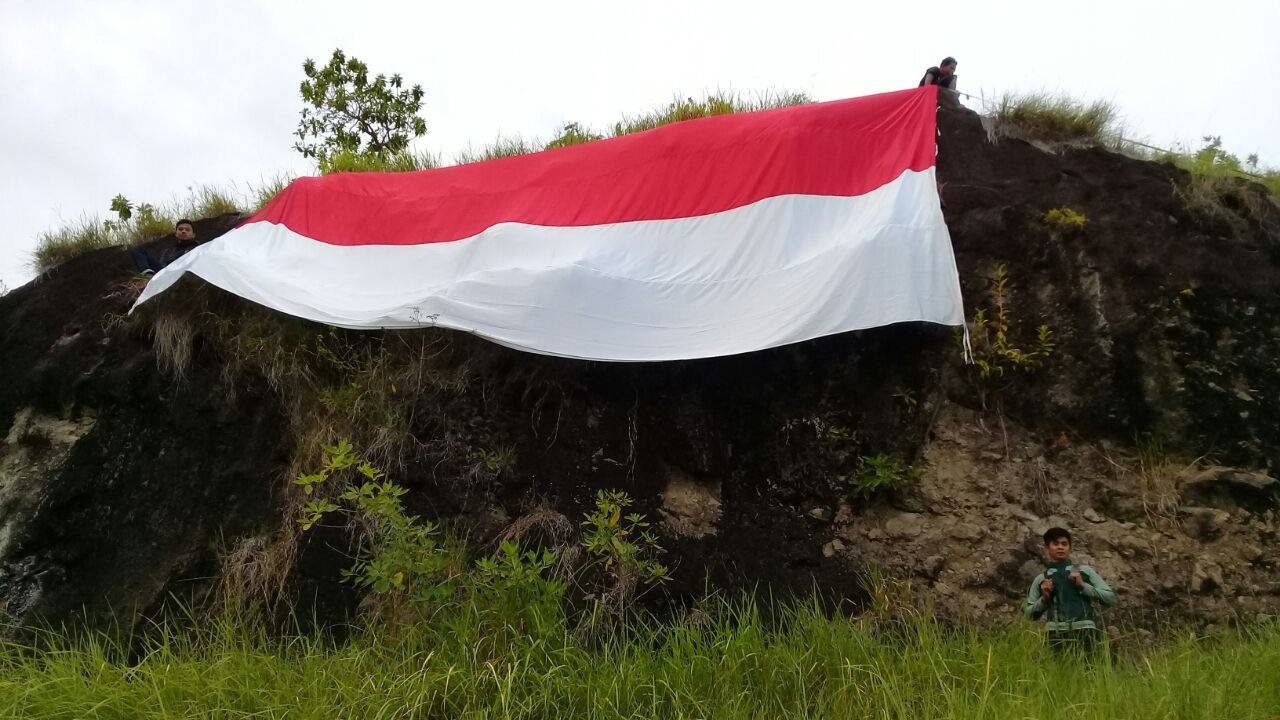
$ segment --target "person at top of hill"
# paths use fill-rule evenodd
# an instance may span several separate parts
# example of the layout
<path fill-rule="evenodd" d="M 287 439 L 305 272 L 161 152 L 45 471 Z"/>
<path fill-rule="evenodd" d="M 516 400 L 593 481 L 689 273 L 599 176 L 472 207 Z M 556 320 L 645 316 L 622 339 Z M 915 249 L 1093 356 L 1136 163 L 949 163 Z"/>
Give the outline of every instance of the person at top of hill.
<path fill-rule="evenodd" d="M 956 77 L 955 72 L 958 62 L 952 57 L 945 57 L 938 66 L 931 67 L 927 69 L 919 83 L 920 88 L 926 85 L 934 85 L 951 90 L 956 90 Z"/>
<path fill-rule="evenodd" d="M 130 247 L 130 253 L 139 272 L 143 274 L 153 274 L 196 247 L 198 243 L 193 222 L 184 218 L 179 220 L 175 224 L 174 234 L 176 241 L 172 247 L 167 248 L 161 252 L 158 259 L 141 246 Z"/>
<path fill-rule="evenodd" d="M 1071 648 L 1092 649 L 1100 639 L 1101 633 L 1095 603 L 1109 606 L 1117 602 L 1115 593 L 1095 570 L 1089 566 L 1073 564 L 1070 559 L 1072 537 L 1068 531 L 1054 526 L 1044 533 L 1043 538 L 1047 565 L 1044 571 L 1035 577 L 1028 592 L 1024 611 L 1027 618 L 1032 620 L 1045 619 L 1047 638 L 1051 647 L 1058 649 Z"/>

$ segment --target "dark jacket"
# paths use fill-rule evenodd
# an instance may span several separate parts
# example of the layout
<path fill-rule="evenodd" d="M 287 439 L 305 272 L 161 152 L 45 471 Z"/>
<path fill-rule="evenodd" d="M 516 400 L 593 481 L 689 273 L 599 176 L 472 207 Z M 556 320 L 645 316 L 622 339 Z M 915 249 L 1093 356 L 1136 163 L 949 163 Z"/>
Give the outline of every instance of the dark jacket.
<path fill-rule="evenodd" d="M 945 88 L 955 90 L 955 85 L 956 75 L 954 74 L 944 76 L 939 67 L 935 66 L 926 70 L 919 84 L 920 88 L 931 83 Z"/>

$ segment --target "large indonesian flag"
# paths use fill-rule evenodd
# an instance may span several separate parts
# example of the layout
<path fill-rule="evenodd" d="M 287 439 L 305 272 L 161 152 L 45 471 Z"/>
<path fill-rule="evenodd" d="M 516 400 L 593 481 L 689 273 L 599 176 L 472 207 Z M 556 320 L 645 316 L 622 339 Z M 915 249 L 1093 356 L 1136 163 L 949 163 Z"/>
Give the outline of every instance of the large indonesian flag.
<path fill-rule="evenodd" d="M 348 328 L 448 327 L 471 332 L 507 346 L 547 354 L 596 360 L 657 361 L 726 355 L 767 348 L 841 332 L 909 321 L 962 325 L 963 313 L 957 272 L 935 185 L 936 87 L 927 87 L 854 99 L 687 121 L 632 135 L 523 156 L 411 173 L 353 173 L 298 179 L 244 224 L 176 261 L 154 277 L 138 301 L 145 302 L 189 272 L 240 296 L 292 315 Z"/>

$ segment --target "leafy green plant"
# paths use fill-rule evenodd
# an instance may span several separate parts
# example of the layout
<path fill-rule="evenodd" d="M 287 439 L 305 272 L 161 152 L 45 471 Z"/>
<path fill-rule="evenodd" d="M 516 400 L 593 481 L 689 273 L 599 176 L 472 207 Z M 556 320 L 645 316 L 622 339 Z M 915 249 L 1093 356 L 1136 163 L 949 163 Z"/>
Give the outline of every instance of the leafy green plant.
<path fill-rule="evenodd" d="M 895 388 L 892 396 L 900 402 L 907 411 L 914 411 L 918 406 L 918 401 L 914 393 L 909 389 L 899 386 Z"/>
<path fill-rule="evenodd" d="M 551 149 L 575 145 L 602 139 L 603 136 L 582 127 L 575 121 L 564 125 L 559 134 L 545 145 L 545 149 Z"/>
<path fill-rule="evenodd" d="M 1237 156 L 1226 151 L 1219 136 L 1205 136 L 1203 145 L 1195 151 L 1186 153 L 1175 152 L 1158 154 L 1155 159 L 1186 171 L 1189 176 L 1184 182 L 1177 182 L 1174 186 L 1175 195 L 1193 212 L 1208 218 L 1223 220 L 1241 230 L 1245 227 L 1250 216 L 1259 216 L 1262 211 L 1263 200 L 1261 194 L 1253 192 L 1249 182 L 1261 182 L 1272 195 L 1280 195 L 1280 172 L 1257 167 L 1255 157 L 1248 171 Z"/>
<path fill-rule="evenodd" d="M 348 440 L 324 448 L 323 466 L 316 472 L 301 475 L 294 481 L 310 499 L 303 507 L 298 522 L 305 531 L 311 529 L 332 513 L 342 511 L 353 522 L 363 528 L 362 545 L 352 568 L 343 571 L 344 579 L 356 586 L 380 594 L 399 593 L 418 606 L 439 602 L 453 592 L 449 571 L 455 560 L 440 541 L 438 526 L 407 514 L 401 499 L 406 489 L 386 479 L 382 471 L 360 457 Z M 346 481 L 336 496 L 327 486 L 337 476 Z"/>
<path fill-rule="evenodd" d="M 881 454 L 860 457 L 857 471 L 850 475 L 838 476 L 837 481 L 848 497 L 866 499 L 882 492 L 903 490 L 918 482 L 922 474 L 919 469 L 904 463 L 895 457 L 881 453 Z"/>
<path fill-rule="evenodd" d="M 1034 341 L 1029 347 L 1020 347 L 1010 338 L 1013 331 L 1013 310 L 1011 302 L 1011 285 L 1006 264 L 1000 263 L 995 268 L 989 281 L 987 295 L 991 306 L 978 309 L 971 324 L 971 340 L 974 364 L 981 379 L 1004 376 L 1008 372 L 1028 372 L 1038 369 L 1053 352 L 1056 346 L 1052 332 L 1048 325 L 1042 324 L 1037 327 Z"/>
<path fill-rule="evenodd" d="M 118 220 L 122 223 L 126 222 L 132 217 L 133 205 L 123 194 L 119 194 L 112 199 L 110 205 L 110 209 L 117 214 Z"/>
<path fill-rule="evenodd" d="M 973 370 L 970 374 L 981 405 L 984 410 L 994 403 L 1005 446 L 1005 455 L 1008 456 L 1008 436 L 1004 426 L 1003 393 L 1013 381 L 1014 374 L 1028 374 L 1040 369 L 1057 347 L 1052 331 L 1047 324 L 1038 325 L 1030 344 L 1018 344 L 1012 336 L 1019 330 L 1015 327 L 1011 286 L 1006 264 L 1001 263 L 996 265 L 988 280 L 987 295 L 990 307 L 978 308 L 969 327 L 971 339 L 969 365 Z"/>
<path fill-rule="evenodd" d="M 420 84 L 404 89 L 402 76 L 379 74 L 370 79 L 368 65 L 354 57 L 349 57 L 340 49 L 335 49 L 327 65 L 319 66 L 310 58 L 302 65 L 306 78 L 299 87 L 304 104 L 296 134 L 298 141 L 294 146 L 304 157 L 315 158 L 323 163 L 326 158 L 340 152 L 367 155 L 388 156 L 405 150 L 410 140 L 426 133 L 426 123 L 419 115 L 424 94 Z"/>
<path fill-rule="evenodd" d="M 516 452 L 513 446 L 501 446 L 489 449 L 482 449 L 473 451 L 468 455 L 471 465 L 468 475 L 474 478 L 487 477 L 491 478 L 509 475 L 514 469 L 516 461 Z"/>
<path fill-rule="evenodd" d="M 549 549 L 523 551 L 515 540 L 503 540 L 494 556 L 481 558 L 476 561 L 473 576 L 473 587 L 479 601 L 492 616 L 508 622 L 514 619 L 520 628 L 538 634 L 563 618 L 561 606 L 565 591 L 564 584 L 552 576 L 559 559 L 557 553 Z"/>
<path fill-rule="evenodd" d="M 661 548 L 643 516 L 637 513 L 624 513 L 633 501 L 625 492 L 616 490 L 602 490 L 597 493 L 595 509 L 587 513 L 582 525 L 583 531 L 582 543 L 589 556 L 602 566 L 606 573 L 616 578 L 633 578 L 642 583 L 662 582 L 668 578 L 668 569 L 655 559 Z"/>
<path fill-rule="evenodd" d="M 820 434 L 823 442 L 829 445 L 845 447 L 858 444 L 859 439 L 859 435 L 856 429 L 850 428 L 842 425 L 829 423 L 824 423 L 821 428 Z"/>
<path fill-rule="evenodd" d="M 1042 222 L 1050 227 L 1062 230 L 1079 230 L 1084 228 L 1088 221 L 1085 215 L 1067 207 L 1060 207 L 1048 211 L 1042 217 Z"/>

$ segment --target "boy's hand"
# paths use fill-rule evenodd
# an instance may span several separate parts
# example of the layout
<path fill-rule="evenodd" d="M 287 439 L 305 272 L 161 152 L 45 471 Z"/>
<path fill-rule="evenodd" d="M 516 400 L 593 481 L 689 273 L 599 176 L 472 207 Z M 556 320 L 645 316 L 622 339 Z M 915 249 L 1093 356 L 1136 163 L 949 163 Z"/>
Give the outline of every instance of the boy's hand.
<path fill-rule="evenodd" d="M 1068 574 L 1068 578 L 1079 587 L 1084 587 L 1084 580 L 1081 573 L 1078 571 L 1074 571 Z"/>
<path fill-rule="evenodd" d="M 1053 580 L 1045 579 L 1040 586 L 1041 594 L 1044 599 L 1048 599 L 1052 593 L 1053 587 Z"/>

